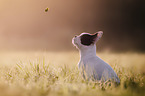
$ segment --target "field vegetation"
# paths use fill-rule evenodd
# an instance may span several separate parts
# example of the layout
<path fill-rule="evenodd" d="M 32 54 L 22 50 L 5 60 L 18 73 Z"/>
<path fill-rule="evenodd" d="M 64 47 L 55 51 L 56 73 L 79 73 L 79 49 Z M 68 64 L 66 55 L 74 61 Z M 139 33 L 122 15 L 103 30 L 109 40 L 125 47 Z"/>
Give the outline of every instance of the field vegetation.
<path fill-rule="evenodd" d="M 114 83 L 113 83 L 109 81 L 104 83 L 94 82 L 90 81 L 90 82 L 86 81 L 80 76 L 77 64 L 79 60 L 79 56 L 78 52 L 46 52 L 42 51 L 36 52 L 29 51 L 25 52 L 15 51 L 17 52 L 7 51 L 8 52 L 1 51 L 0 54 L 0 96 L 63 96 L 117 96 L 145 96 L 145 54 L 141 53 L 133 53 L 135 52 L 127 53 L 109 53 L 105 52 L 99 53 L 96 54 L 100 57 L 109 64 L 110 64 L 115 71 L 118 75 L 121 81 L 120 85 L 115 87 Z"/>

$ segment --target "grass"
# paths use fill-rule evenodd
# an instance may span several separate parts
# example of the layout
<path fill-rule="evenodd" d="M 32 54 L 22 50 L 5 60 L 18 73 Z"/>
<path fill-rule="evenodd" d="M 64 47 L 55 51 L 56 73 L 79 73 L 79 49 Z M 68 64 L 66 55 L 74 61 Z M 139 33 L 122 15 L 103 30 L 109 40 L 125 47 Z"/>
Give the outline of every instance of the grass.
<path fill-rule="evenodd" d="M 79 56 L 78 52 L 0 52 L 0 96 L 63 96 L 117 96 L 141 96 L 145 95 L 145 91 L 144 93 L 145 87 L 145 58 L 145 54 L 137 53 L 98 53 L 97 55 L 110 64 L 115 71 L 118 75 L 121 80 L 121 84 L 119 86 L 115 87 L 113 83 L 108 81 L 108 82 L 103 83 L 93 82 L 84 81 L 82 77 L 80 76 L 79 71 L 77 67 L 77 64 L 79 60 Z"/>

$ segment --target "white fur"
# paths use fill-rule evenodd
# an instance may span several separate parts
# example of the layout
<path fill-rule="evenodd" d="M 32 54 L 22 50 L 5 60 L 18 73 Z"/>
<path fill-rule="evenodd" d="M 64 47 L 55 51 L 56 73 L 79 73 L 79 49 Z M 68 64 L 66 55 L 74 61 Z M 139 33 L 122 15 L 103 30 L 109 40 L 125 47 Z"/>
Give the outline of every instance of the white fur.
<path fill-rule="evenodd" d="M 94 44 L 92 44 L 88 46 L 82 45 L 80 40 L 80 36 L 84 34 L 90 34 L 88 33 L 83 33 L 78 36 L 73 38 L 72 41 L 75 46 L 79 49 L 80 55 L 80 60 L 78 64 L 78 66 L 83 77 L 87 80 L 101 80 L 105 81 L 109 79 L 114 80 L 114 81 L 119 83 L 120 81 L 117 75 L 111 67 L 110 65 L 105 62 L 97 56 L 96 55 L 96 43 L 102 36 L 103 32 L 101 31 L 99 31 L 96 39 Z"/>

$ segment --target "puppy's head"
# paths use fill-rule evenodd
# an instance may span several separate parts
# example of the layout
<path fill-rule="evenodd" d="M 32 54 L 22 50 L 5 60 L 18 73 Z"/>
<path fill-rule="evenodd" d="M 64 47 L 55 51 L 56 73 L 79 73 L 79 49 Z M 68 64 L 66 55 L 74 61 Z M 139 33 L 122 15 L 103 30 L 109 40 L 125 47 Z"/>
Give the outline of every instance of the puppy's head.
<path fill-rule="evenodd" d="M 104 32 L 100 31 L 93 34 L 85 33 L 80 34 L 79 36 L 75 36 L 72 40 L 72 42 L 76 47 L 80 49 L 84 47 L 88 47 L 93 45 L 96 44 L 97 41 L 102 37 L 103 33 Z"/>

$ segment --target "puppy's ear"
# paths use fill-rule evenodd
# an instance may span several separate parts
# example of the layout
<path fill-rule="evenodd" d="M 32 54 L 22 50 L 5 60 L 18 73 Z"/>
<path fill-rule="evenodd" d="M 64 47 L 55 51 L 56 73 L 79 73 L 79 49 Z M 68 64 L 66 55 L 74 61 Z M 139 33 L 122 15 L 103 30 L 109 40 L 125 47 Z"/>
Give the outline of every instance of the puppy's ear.
<path fill-rule="evenodd" d="M 94 39 L 95 43 L 94 41 L 95 44 L 102 36 L 103 35 L 103 31 L 99 31 L 93 34 Z"/>

